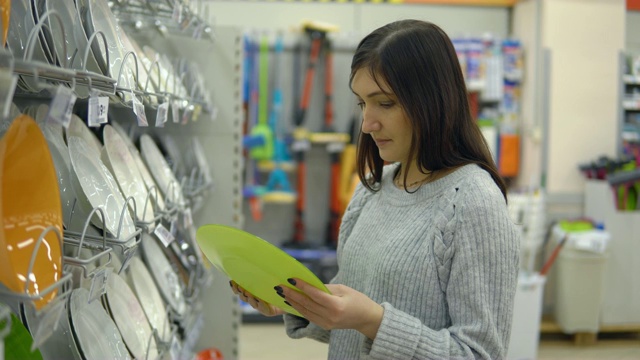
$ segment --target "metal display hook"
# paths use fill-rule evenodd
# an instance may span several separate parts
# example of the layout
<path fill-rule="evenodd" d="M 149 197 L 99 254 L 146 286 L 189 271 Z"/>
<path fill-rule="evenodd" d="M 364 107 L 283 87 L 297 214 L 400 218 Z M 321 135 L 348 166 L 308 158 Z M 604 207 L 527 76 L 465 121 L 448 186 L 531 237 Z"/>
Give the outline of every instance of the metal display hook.
<path fill-rule="evenodd" d="M 120 68 L 118 76 L 116 79 L 116 85 L 120 84 L 120 81 L 122 77 L 123 71 L 128 64 L 127 60 L 128 60 L 130 56 L 134 56 L 133 57 L 135 64 L 135 78 L 138 79 L 139 77 L 139 68 L 137 55 L 132 51 L 128 51 L 125 55 L 122 60 L 122 65 Z M 122 89 L 134 91 L 133 87 L 136 87 L 140 90 L 138 86 L 137 81 L 136 82 L 135 80 L 134 85 L 132 88 L 127 88 L 119 87 Z"/>
<path fill-rule="evenodd" d="M 96 31 L 88 38 L 88 43 L 83 55 L 83 71 L 87 71 L 86 67 L 87 61 L 88 63 L 89 54 L 92 50 L 91 48 L 95 39 L 99 37 L 103 40 L 105 51 L 104 53 L 106 57 L 107 71 L 105 75 L 111 78 L 110 68 L 109 68 L 108 64 L 110 64 L 110 57 L 108 49 L 108 42 L 106 37 L 102 31 Z"/>
<path fill-rule="evenodd" d="M 44 13 L 40 18 L 38 22 L 35 26 L 31 31 L 28 37 L 26 45 L 27 51 L 24 60 L 28 61 L 32 61 L 33 53 L 36 40 L 35 39 L 39 34 L 42 31 L 43 36 L 46 35 L 43 31 L 43 29 L 47 29 L 50 34 L 53 34 L 50 27 L 46 25 L 44 20 L 52 16 L 57 20 L 62 30 L 64 39 L 63 44 L 63 50 L 66 58 L 67 51 L 66 38 L 66 32 L 64 28 L 64 23 L 59 13 L 55 10 L 49 10 Z M 59 63 L 59 57 L 54 45 L 53 50 L 49 49 L 49 45 L 45 42 L 48 51 L 53 57 L 54 63 Z M 67 66 L 63 67 L 67 69 Z"/>

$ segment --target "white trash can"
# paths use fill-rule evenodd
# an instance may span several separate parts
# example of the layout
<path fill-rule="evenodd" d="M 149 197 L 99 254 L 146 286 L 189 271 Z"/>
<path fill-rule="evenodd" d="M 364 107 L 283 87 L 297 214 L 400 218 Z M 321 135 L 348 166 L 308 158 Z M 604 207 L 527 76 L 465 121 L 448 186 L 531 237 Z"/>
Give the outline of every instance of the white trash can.
<path fill-rule="evenodd" d="M 540 325 L 542 313 L 543 290 L 546 278 L 538 273 L 534 273 L 528 274 L 521 272 L 518 279 L 518 285 L 514 302 L 512 326 L 509 347 L 507 355 L 507 360 L 533 360 L 537 358 L 537 353 L 539 344 L 540 330 Z"/>
<path fill-rule="evenodd" d="M 557 259 L 557 267 L 554 310 L 556 321 L 564 333 L 571 334 L 580 332 L 591 333 L 598 333 L 600 325 L 600 312 L 604 297 L 604 288 L 606 264 L 608 258 L 607 245 L 609 241 L 609 234 L 601 230 L 592 230 L 583 232 L 569 233 L 567 240 Z M 556 236 L 565 234 L 555 233 Z"/>

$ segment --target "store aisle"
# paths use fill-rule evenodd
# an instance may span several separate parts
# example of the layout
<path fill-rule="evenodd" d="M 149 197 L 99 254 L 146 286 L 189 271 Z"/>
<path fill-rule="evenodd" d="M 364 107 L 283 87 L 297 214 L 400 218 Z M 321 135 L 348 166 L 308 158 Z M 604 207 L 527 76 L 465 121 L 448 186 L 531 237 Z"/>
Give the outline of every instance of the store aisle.
<path fill-rule="evenodd" d="M 239 360 L 246 360 L 325 360 L 327 356 L 327 346 L 312 340 L 305 339 L 301 340 L 293 340 L 287 337 L 282 324 L 244 324 L 240 327 L 239 336 L 240 347 Z M 613 340 L 608 339 L 599 341 L 596 345 L 588 347 L 576 347 L 568 340 L 556 340 L 542 341 L 537 359 L 542 360 L 594 359 L 640 360 L 640 338 L 635 339 Z"/>

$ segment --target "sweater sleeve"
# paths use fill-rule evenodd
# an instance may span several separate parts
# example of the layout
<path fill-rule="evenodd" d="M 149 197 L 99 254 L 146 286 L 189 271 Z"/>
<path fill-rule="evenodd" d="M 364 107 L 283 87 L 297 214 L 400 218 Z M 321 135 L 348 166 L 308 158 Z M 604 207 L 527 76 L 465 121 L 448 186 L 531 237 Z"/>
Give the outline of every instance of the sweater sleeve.
<path fill-rule="evenodd" d="M 361 184 L 358 184 L 355 191 L 342 219 L 339 232 L 339 239 L 337 253 L 339 266 L 341 258 L 340 255 L 344 246 L 363 207 L 371 193 Z M 325 343 L 329 342 L 330 331 L 322 328 L 310 322 L 304 318 L 288 314 L 283 315 L 287 335 L 292 338 L 296 339 L 305 338 L 310 338 Z M 340 283 L 340 270 L 330 282 L 333 283 Z"/>
<path fill-rule="evenodd" d="M 501 193 L 497 190 L 473 186 L 464 191 L 457 189 L 452 201 L 443 212 L 443 226 L 437 233 L 434 243 L 434 255 L 438 264 L 438 274 L 441 291 L 445 292 L 450 319 L 450 326 L 437 330 L 427 327 L 417 318 L 395 308 L 390 303 L 382 303 L 384 310 L 383 318 L 376 337 L 371 346 L 370 356 L 374 359 L 495 359 L 505 358 L 508 347 L 519 263 L 519 235 L 509 216 Z"/>

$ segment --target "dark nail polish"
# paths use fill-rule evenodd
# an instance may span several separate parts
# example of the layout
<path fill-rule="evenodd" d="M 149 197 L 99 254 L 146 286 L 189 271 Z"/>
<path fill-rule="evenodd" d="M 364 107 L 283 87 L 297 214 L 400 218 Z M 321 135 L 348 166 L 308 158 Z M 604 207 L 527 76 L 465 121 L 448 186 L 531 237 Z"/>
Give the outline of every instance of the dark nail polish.
<path fill-rule="evenodd" d="M 255 298 L 253 299 L 257 302 L 255 303 L 260 303 L 259 299 Z"/>
<path fill-rule="evenodd" d="M 233 288 L 232 281 L 229 281 L 229 284 L 231 288 Z"/>
<path fill-rule="evenodd" d="M 290 278 L 286 280 L 290 283 L 290 284 L 295 286 L 296 285 L 296 281 L 292 278 Z"/>
<path fill-rule="evenodd" d="M 288 302 L 286 301 L 285 301 L 284 302 L 284 303 L 290 306 L 292 305 Z"/>
<path fill-rule="evenodd" d="M 279 286 L 275 286 L 274 289 L 276 292 L 281 293 L 283 292 L 283 289 Z"/>
<path fill-rule="evenodd" d="M 279 292 L 277 293 L 280 297 L 285 298 L 285 295 L 283 293 Z"/>

